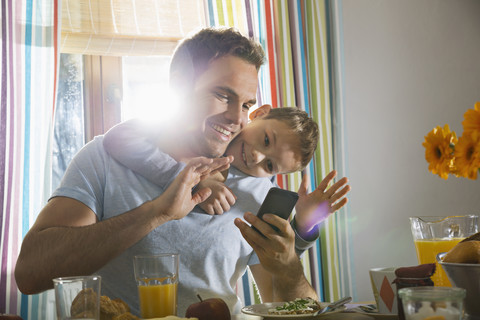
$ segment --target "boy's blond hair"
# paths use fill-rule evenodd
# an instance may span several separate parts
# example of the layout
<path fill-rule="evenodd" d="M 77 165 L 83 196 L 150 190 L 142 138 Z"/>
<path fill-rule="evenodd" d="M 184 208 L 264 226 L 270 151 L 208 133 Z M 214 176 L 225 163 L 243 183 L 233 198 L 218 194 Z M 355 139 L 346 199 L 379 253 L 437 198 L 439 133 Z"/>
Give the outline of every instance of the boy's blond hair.
<path fill-rule="evenodd" d="M 259 119 L 265 120 L 270 119 L 282 121 L 284 123 L 296 134 L 299 140 L 300 153 L 301 159 L 299 167 L 291 172 L 302 170 L 306 167 L 312 158 L 319 140 L 319 131 L 318 124 L 304 111 L 295 107 L 284 107 L 282 108 L 273 108 Z"/>

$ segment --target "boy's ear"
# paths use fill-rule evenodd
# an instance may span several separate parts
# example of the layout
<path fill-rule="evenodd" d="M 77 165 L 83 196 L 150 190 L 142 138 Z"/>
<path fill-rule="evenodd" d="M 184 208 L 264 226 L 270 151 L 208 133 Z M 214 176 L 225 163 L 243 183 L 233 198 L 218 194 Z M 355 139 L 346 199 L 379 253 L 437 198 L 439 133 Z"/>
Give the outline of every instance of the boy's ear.
<path fill-rule="evenodd" d="M 250 113 L 249 118 L 251 120 L 253 120 L 264 115 L 268 114 L 272 108 L 271 105 L 265 104 L 267 105 L 263 105 L 252 112 Z"/>

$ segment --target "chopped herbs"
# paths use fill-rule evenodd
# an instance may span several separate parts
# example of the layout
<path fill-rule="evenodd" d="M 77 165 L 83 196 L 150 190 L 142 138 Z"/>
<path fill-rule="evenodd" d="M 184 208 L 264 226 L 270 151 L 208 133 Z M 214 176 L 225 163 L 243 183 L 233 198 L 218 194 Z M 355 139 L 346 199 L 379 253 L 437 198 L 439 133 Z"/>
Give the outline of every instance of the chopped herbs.
<path fill-rule="evenodd" d="M 298 298 L 293 301 L 287 302 L 281 306 L 274 308 L 269 310 L 269 314 L 300 314 L 313 313 L 321 309 L 321 305 L 315 300 L 308 298 Z"/>

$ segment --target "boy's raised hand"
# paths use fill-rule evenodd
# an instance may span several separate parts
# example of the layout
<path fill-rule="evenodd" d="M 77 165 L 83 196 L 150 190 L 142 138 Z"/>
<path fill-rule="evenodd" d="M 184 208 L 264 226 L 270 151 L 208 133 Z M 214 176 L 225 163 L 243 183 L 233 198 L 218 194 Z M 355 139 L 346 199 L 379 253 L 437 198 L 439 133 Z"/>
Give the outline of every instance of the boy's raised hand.
<path fill-rule="evenodd" d="M 213 159 L 204 157 L 198 157 L 189 161 L 187 165 L 174 180 L 161 196 L 153 200 L 154 211 L 158 216 L 159 220 L 167 220 L 180 219 L 187 215 L 198 204 L 204 201 L 210 196 L 211 192 L 209 188 L 202 187 L 198 188 L 192 193 L 194 187 L 211 174 L 228 168 L 234 157 L 217 158 Z"/>
<path fill-rule="evenodd" d="M 338 173 L 334 170 L 326 176 L 314 191 L 308 194 L 308 178 L 304 175 L 298 192 L 299 198 L 295 207 L 296 211 L 295 220 L 296 224 L 296 228 L 302 238 L 306 239 L 311 232 L 316 226 L 342 207 L 348 202 L 346 195 L 351 189 L 348 184 L 348 179 L 344 177 L 328 188 L 328 186 L 333 180 Z"/>

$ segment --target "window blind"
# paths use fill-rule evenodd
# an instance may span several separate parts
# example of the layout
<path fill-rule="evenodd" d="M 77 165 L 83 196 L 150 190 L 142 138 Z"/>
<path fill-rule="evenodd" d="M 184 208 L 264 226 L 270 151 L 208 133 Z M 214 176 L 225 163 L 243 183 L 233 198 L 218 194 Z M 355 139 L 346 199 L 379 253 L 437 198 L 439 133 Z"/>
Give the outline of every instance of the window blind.
<path fill-rule="evenodd" d="M 61 38 L 60 49 L 62 53 L 71 53 L 92 55 L 115 56 L 142 55 L 170 55 L 179 41 L 191 32 L 206 25 L 203 1 L 192 0 L 62 0 L 61 21 Z"/>

